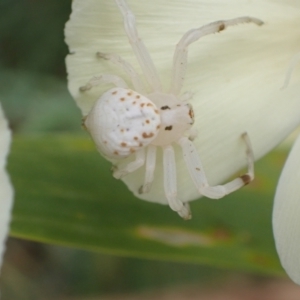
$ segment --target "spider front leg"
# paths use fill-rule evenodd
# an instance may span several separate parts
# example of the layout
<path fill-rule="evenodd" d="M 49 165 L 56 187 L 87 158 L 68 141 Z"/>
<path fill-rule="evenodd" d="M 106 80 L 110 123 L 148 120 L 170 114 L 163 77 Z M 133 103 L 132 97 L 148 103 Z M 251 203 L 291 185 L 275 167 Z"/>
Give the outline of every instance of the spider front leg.
<path fill-rule="evenodd" d="M 144 165 L 145 161 L 145 149 L 143 148 L 136 152 L 136 156 L 135 160 L 120 168 L 118 167 L 114 167 L 113 174 L 113 176 L 117 179 L 119 179 L 124 176 L 135 171 Z"/>
<path fill-rule="evenodd" d="M 191 214 L 190 210 L 189 205 L 185 203 L 185 204 L 180 201 L 177 197 L 177 185 L 176 166 L 175 155 L 173 147 L 171 145 L 163 147 L 163 156 L 164 178 L 164 184 L 165 194 L 169 204 L 170 208 L 175 211 L 183 218 L 187 220 L 191 218 Z"/>
<path fill-rule="evenodd" d="M 201 162 L 194 145 L 188 138 L 182 137 L 178 142 L 181 147 L 182 147 L 184 159 L 191 177 L 196 187 L 201 194 L 209 198 L 218 199 L 237 190 L 250 182 L 254 179 L 254 160 L 253 153 L 250 141 L 247 133 L 243 133 L 242 137 L 245 142 L 247 148 L 246 152 L 248 165 L 248 172 L 245 174 L 223 185 L 214 186 L 210 186 L 208 182 Z"/>
<path fill-rule="evenodd" d="M 80 87 L 79 90 L 82 92 L 84 92 L 91 89 L 92 87 L 97 86 L 101 84 L 113 84 L 117 87 L 125 88 L 129 88 L 128 87 L 124 80 L 121 78 L 115 75 L 112 75 L 106 74 L 104 75 L 96 76 L 89 80 L 85 85 Z"/>
<path fill-rule="evenodd" d="M 145 94 L 145 88 L 141 80 L 139 75 L 129 62 L 126 61 L 118 55 L 116 54 L 107 54 L 99 52 L 96 53 L 97 57 L 107 60 L 119 67 L 122 68 L 129 77 L 130 78 L 132 83 L 135 90 L 136 91 L 142 94 Z"/>
<path fill-rule="evenodd" d="M 199 39 L 204 36 L 222 31 L 228 27 L 234 25 L 242 23 L 249 23 L 251 22 L 261 26 L 264 23 L 260 20 L 255 18 L 249 17 L 241 17 L 223 21 L 217 21 L 206 25 L 196 29 L 192 29 L 185 33 L 181 39 L 178 43 L 176 47 L 173 59 L 173 63 L 172 78 L 170 88 L 170 93 L 177 95 L 179 94 L 183 84 L 187 66 L 188 46 Z"/>
<path fill-rule="evenodd" d="M 157 147 L 152 145 L 149 145 L 147 148 L 146 167 L 146 169 L 144 183 L 140 188 L 139 191 L 140 194 L 147 193 L 150 191 L 152 183 L 154 178 L 154 174 L 156 163 L 156 155 Z"/>
<path fill-rule="evenodd" d="M 140 65 L 149 84 L 154 91 L 161 91 L 162 89 L 161 83 L 155 67 L 153 62 L 147 49 L 138 34 L 136 26 L 135 17 L 124 0 L 115 0 L 117 5 L 122 13 L 124 20 L 124 27 L 130 43 L 137 59 Z"/>

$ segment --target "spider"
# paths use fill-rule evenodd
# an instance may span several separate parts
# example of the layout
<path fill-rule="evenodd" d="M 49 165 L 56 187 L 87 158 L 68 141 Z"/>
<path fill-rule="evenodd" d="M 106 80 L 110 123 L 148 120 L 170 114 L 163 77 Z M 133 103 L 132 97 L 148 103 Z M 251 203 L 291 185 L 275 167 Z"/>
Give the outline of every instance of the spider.
<path fill-rule="evenodd" d="M 130 89 L 121 77 L 106 74 L 94 77 L 84 85 L 80 87 L 80 92 L 85 92 L 95 86 L 105 83 L 112 83 L 115 87 L 105 92 L 95 103 L 88 115 L 83 118 L 83 125 L 90 134 L 95 143 L 98 150 L 106 159 L 113 161 L 121 160 L 131 155 L 135 155 L 134 159 L 125 166 L 114 166 L 113 171 L 113 176 L 118 179 L 136 170 L 145 165 L 145 176 L 143 185 L 139 188 L 139 193 L 146 193 L 150 191 L 156 165 L 156 157 L 157 147 L 161 147 L 163 152 L 164 190 L 170 208 L 175 211 L 184 219 L 191 219 L 189 204 L 181 202 L 177 195 L 176 166 L 175 156 L 173 145 L 177 143 L 182 149 L 183 157 L 191 178 L 200 194 L 213 199 L 218 199 L 237 190 L 254 179 L 254 158 L 248 133 L 240 133 L 245 144 L 248 169 L 247 173 L 223 185 L 210 186 L 193 142 L 197 132 L 192 128 L 194 121 L 193 107 L 187 102 L 193 96 L 189 93 L 181 94 L 187 63 L 188 46 L 204 36 L 222 31 L 229 26 L 241 23 L 254 23 L 258 25 L 264 24 L 261 20 L 250 17 L 243 17 L 211 23 L 196 29 L 192 29 L 185 33 L 177 45 L 174 54 L 171 84 L 168 91 L 164 92 L 154 64 L 143 42 L 138 34 L 135 22 L 135 17 L 124 0 L 115 0 L 124 20 L 125 31 L 151 91 L 147 91 L 140 77 L 133 67 L 116 54 L 106 54 L 99 52 L 95 54 L 100 58 L 106 59 L 123 69 L 131 80 L 134 90 Z"/>

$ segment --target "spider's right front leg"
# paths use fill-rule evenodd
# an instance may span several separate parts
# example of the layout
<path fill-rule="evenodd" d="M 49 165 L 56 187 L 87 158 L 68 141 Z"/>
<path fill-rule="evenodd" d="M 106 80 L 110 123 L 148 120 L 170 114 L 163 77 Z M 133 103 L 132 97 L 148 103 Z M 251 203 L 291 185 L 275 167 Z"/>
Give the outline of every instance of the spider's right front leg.
<path fill-rule="evenodd" d="M 191 218 L 191 214 L 190 209 L 188 203 L 182 203 L 177 197 L 177 185 L 176 166 L 175 155 L 173 147 L 171 145 L 163 147 L 163 156 L 164 178 L 164 184 L 165 194 L 169 204 L 170 208 L 175 211 L 183 218 L 187 220 Z"/>
<path fill-rule="evenodd" d="M 113 84 L 117 87 L 125 88 L 129 88 L 128 87 L 124 80 L 116 75 L 104 74 L 105 75 L 96 76 L 89 80 L 85 85 L 80 87 L 79 90 L 82 92 L 84 92 L 91 89 L 92 87 L 97 86 L 101 84 Z"/>
<path fill-rule="evenodd" d="M 186 137 L 182 137 L 177 143 L 182 147 L 184 159 L 191 177 L 196 187 L 200 194 L 209 198 L 214 199 L 219 199 L 237 190 L 247 184 L 251 182 L 254 178 L 254 158 L 250 140 L 246 132 L 242 136 L 247 148 L 246 152 L 248 165 L 248 172 L 245 174 L 223 185 L 210 186 L 208 182 L 201 162 L 196 149 L 193 143 Z"/>

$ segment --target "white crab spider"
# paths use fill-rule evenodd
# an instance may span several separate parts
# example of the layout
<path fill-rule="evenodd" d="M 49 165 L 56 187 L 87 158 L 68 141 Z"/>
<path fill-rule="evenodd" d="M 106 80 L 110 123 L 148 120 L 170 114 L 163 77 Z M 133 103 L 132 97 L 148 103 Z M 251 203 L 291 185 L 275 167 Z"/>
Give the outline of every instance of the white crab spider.
<path fill-rule="evenodd" d="M 84 117 L 83 124 L 92 137 L 100 153 L 109 160 L 114 161 L 128 157 L 134 153 L 135 159 L 126 165 L 115 167 L 113 174 L 115 178 L 119 178 L 137 170 L 145 164 L 146 168 L 144 182 L 138 192 L 145 193 L 150 190 L 156 164 L 156 155 L 157 147 L 161 147 L 163 152 L 164 188 L 166 197 L 170 207 L 185 219 L 192 218 L 188 203 L 182 203 L 177 197 L 176 165 L 174 150 L 172 144 L 177 143 L 182 149 L 183 157 L 192 180 L 200 194 L 213 199 L 218 199 L 237 190 L 254 179 L 254 160 L 250 142 L 247 132 L 241 134 L 246 146 L 246 152 L 248 167 L 247 173 L 223 185 L 210 186 L 207 179 L 195 147 L 192 141 L 196 135 L 192 127 L 194 119 L 192 106 L 187 102 L 191 97 L 190 93 L 180 94 L 184 79 L 187 63 L 188 46 L 203 36 L 221 31 L 232 25 L 251 22 L 260 25 L 264 24 L 261 20 L 250 17 L 242 17 L 224 21 L 217 21 L 185 33 L 177 45 L 174 53 L 171 85 L 168 92 L 164 92 L 154 64 L 144 44 L 138 35 L 135 23 L 135 17 L 124 0 L 115 0 L 123 16 L 125 31 L 151 91 L 147 93 L 145 87 L 138 74 L 131 65 L 116 54 L 105 54 L 98 52 L 96 56 L 110 61 L 124 70 L 131 79 L 134 90 L 129 89 L 123 79 L 114 75 L 103 75 L 93 78 L 85 85 L 79 88 L 81 92 L 87 91 L 94 86 L 104 83 L 110 83 L 116 86 L 107 91 L 98 99 L 88 115 Z"/>

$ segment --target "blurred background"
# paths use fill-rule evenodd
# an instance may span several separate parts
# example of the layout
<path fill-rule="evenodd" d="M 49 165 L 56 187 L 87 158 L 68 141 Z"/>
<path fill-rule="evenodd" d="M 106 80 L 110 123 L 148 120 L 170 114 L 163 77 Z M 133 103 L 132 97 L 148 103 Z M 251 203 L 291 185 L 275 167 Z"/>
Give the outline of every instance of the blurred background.
<path fill-rule="evenodd" d="M 248 300 L 260 299 L 285 300 L 300 299 L 300 289 L 288 280 L 244 273 L 200 265 L 120 257 L 69 248 L 10 238 L 8 242 L 4 265 L 1 274 L 1 292 L 3 300 L 23 300 L 48 299 L 69 300 L 81 299 L 85 300 L 108 299 L 213 299 Z M 64 41 L 63 28 L 70 14 L 71 0 L 0 0 L 0 99 L 13 131 L 15 135 L 41 135 L 47 133 L 67 133 L 85 135 L 80 126 L 81 115 L 67 90 L 66 73 L 64 59 L 68 52 Z"/>

